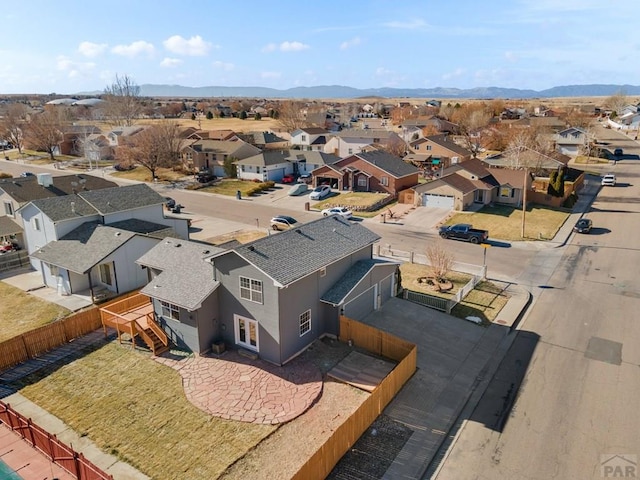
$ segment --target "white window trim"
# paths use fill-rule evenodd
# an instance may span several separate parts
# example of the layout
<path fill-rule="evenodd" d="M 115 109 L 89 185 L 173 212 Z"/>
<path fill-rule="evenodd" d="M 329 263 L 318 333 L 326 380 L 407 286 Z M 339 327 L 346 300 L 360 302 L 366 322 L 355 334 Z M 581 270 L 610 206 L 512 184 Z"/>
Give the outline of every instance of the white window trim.
<path fill-rule="evenodd" d="M 256 303 L 263 304 L 264 302 L 264 296 L 263 281 L 254 279 L 248 277 L 240 276 L 239 280 L 240 298 L 246 300 Z M 248 282 L 248 286 L 243 286 L 243 280 Z M 253 287 L 258 287 L 259 285 L 259 289 Z M 259 300 L 257 299 L 259 296 Z"/>
<path fill-rule="evenodd" d="M 161 314 L 163 318 L 169 319 L 180 322 L 180 307 L 165 301 L 160 300 Z M 174 318 L 174 312 L 177 315 Z M 168 311 L 168 314 L 164 313 Z"/>
<path fill-rule="evenodd" d="M 32 220 L 33 229 L 36 231 L 40 231 L 41 230 L 40 226 L 40 222 L 38 218 L 37 217 L 33 217 Z"/>
<path fill-rule="evenodd" d="M 300 337 L 304 336 L 311 331 L 311 310 L 309 309 L 302 313 L 299 317 L 299 333 Z"/>
<path fill-rule="evenodd" d="M 111 264 L 109 263 L 104 263 L 99 265 L 99 274 L 101 283 L 109 286 L 113 286 L 113 278 Z M 104 274 L 106 270 L 107 274 Z"/>

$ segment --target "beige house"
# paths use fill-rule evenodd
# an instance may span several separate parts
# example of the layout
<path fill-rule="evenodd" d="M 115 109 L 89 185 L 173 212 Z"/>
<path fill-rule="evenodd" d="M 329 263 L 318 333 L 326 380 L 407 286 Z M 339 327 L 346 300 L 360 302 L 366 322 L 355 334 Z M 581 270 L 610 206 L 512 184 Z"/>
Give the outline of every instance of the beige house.
<path fill-rule="evenodd" d="M 240 160 L 259 154 L 262 150 L 241 140 L 235 141 L 226 141 L 206 139 L 201 139 L 188 144 L 183 147 L 181 151 L 182 161 L 186 168 L 193 170 L 209 169 L 218 177 L 225 177 L 224 162 L 229 158 Z"/>

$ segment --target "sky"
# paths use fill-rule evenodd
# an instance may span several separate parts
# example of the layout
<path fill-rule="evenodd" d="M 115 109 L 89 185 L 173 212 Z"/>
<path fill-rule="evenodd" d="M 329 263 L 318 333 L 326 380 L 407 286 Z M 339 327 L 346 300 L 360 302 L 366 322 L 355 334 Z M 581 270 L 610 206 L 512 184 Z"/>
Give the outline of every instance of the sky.
<path fill-rule="evenodd" d="M 540 90 L 563 85 L 599 84 L 640 84 L 640 37 L 637 24 L 640 12 L 639 0 L 341 0 L 309 1 L 265 0 L 111 0 L 103 3 L 72 0 L 24 0 L 0 11 L 0 95 L 17 93 L 68 94 L 103 90 L 114 83 L 116 76 L 128 76 L 137 84 L 164 84 L 188 86 L 256 86 L 284 89 L 300 86 L 340 85 L 358 88 L 453 88 L 496 87 Z"/>

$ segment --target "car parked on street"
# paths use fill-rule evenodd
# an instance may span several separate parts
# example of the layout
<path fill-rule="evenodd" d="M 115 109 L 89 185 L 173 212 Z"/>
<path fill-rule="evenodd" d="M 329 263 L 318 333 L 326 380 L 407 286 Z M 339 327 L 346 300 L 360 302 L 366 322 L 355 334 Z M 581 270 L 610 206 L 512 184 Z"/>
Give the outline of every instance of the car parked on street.
<path fill-rule="evenodd" d="M 331 188 L 327 185 L 323 185 L 316 187 L 311 193 L 309 198 L 312 200 L 319 200 L 326 197 L 327 196 L 331 193 Z"/>
<path fill-rule="evenodd" d="M 457 224 L 450 226 L 444 226 L 440 227 L 439 232 L 440 237 L 444 239 L 454 239 L 468 241 L 474 244 L 485 243 L 489 236 L 489 232 L 487 230 L 475 229 L 469 224 Z"/>
<path fill-rule="evenodd" d="M 592 228 L 592 220 L 587 218 L 582 218 L 577 221 L 577 222 L 573 228 L 573 231 L 577 233 L 590 233 L 590 232 Z"/>
<path fill-rule="evenodd" d="M 346 219 L 350 219 L 352 216 L 352 211 L 351 211 L 345 207 L 331 207 L 333 208 L 328 208 L 321 211 L 322 215 L 325 216 L 333 215 L 337 215 L 341 216 Z"/>
<path fill-rule="evenodd" d="M 307 192 L 308 190 L 308 185 L 304 183 L 300 183 L 295 185 L 294 185 L 289 189 L 288 194 L 290 196 L 296 196 L 301 195 Z"/>
<path fill-rule="evenodd" d="M 270 222 L 271 228 L 276 231 L 285 230 L 292 228 L 298 223 L 297 220 L 292 217 L 284 215 L 279 215 L 272 218 Z"/>
<path fill-rule="evenodd" d="M 613 174 L 607 174 L 602 177 L 601 184 L 603 186 L 615 186 L 616 184 L 616 176 Z"/>
<path fill-rule="evenodd" d="M 20 173 L 20 177 L 26 178 L 27 177 L 35 176 L 35 174 L 31 172 L 27 171 Z"/>

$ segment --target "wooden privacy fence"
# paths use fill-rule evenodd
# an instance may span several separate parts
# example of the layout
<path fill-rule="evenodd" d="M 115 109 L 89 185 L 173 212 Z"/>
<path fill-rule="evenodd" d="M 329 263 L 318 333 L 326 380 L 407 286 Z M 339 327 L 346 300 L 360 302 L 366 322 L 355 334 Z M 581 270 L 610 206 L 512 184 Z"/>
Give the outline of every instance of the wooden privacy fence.
<path fill-rule="evenodd" d="M 0 256 L 0 271 L 4 271 L 16 269 L 28 264 L 29 260 L 28 253 L 23 250 L 19 250 L 21 251 L 6 253 Z"/>
<path fill-rule="evenodd" d="M 384 332 L 346 317 L 340 317 L 340 341 L 351 341 L 354 345 L 399 362 L 394 369 L 375 389 L 350 417 L 336 429 L 326 442 L 312 455 L 293 477 L 294 480 L 305 480 L 324 479 L 341 459 L 379 415 L 413 374 L 416 370 L 417 350 L 416 345 Z"/>
<path fill-rule="evenodd" d="M 61 320 L 35 329 L 0 343 L 0 372 L 30 359 L 35 358 L 57 347 L 100 328 L 102 324 L 98 306 L 94 306 L 89 309 L 68 316 Z M 121 296 L 104 305 L 119 301 L 125 297 Z M 127 297 L 138 293 L 137 291 L 126 295 Z"/>
<path fill-rule="evenodd" d="M 29 444 L 79 480 L 113 480 L 112 476 L 107 474 L 93 464 L 82 455 L 65 444 L 36 424 L 13 409 L 10 405 L 0 401 L 0 422 L 18 434 Z"/>

